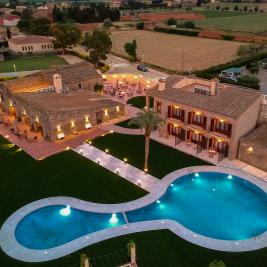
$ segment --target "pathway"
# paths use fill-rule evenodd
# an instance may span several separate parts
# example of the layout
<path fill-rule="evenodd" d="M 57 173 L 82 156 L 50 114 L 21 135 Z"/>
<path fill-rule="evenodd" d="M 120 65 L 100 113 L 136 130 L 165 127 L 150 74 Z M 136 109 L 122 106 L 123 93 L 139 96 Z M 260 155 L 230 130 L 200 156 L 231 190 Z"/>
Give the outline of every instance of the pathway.
<path fill-rule="evenodd" d="M 84 62 L 84 60 L 78 57 L 73 55 L 69 55 L 65 54 L 66 55 L 59 55 L 59 57 L 63 58 L 69 65 L 70 63 L 70 65 L 79 63 Z"/>
<path fill-rule="evenodd" d="M 20 77 L 25 76 L 36 73 L 37 72 L 42 71 L 40 70 L 33 70 L 31 71 L 24 71 L 12 72 L 0 73 L 0 77 Z"/>
<path fill-rule="evenodd" d="M 150 175 L 123 161 L 97 148 L 86 143 L 84 143 L 73 150 L 80 154 L 92 161 L 96 162 L 101 166 L 122 177 L 132 183 L 138 185 L 143 188 L 149 192 L 155 192 L 160 184 L 160 180 L 155 177 Z"/>

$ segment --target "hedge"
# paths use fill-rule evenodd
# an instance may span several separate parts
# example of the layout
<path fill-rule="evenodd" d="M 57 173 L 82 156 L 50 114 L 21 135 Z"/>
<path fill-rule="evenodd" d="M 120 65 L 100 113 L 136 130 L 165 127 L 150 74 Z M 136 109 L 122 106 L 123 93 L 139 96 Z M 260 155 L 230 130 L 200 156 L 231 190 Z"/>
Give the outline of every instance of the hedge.
<path fill-rule="evenodd" d="M 167 28 L 155 27 L 154 30 L 158 32 L 161 32 L 171 34 L 176 34 L 181 35 L 192 36 L 197 37 L 199 33 L 199 31 L 191 31 L 187 30 L 175 29 Z"/>
<path fill-rule="evenodd" d="M 254 55 L 241 58 L 239 58 L 230 62 L 211 67 L 207 69 L 199 71 L 196 71 L 195 74 L 197 77 L 207 79 L 211 79 L 217 76 L 222 70 L 233 67 L 240 67 L 249 65 L 251 62 L 256 61 L 263 60 L 261 59 L 267 58 L 267 51 L 263 51 L 265 52 L 260 52 Z"/>

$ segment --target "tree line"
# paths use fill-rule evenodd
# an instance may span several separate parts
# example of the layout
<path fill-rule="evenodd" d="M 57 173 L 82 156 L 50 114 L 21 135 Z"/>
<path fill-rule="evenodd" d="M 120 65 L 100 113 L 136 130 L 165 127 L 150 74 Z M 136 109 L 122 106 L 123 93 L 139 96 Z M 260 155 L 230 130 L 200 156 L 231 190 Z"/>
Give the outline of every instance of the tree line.
<path fill-rule="evenodd" d="M 55 22 L 66 22 L 71 20 L 72 21 L 83 24 L 85 23 L 89 23 L 102 22 L 106 19 L 108 18 L 112 21 L 119 21 L 120 19 L 120 12 L 118 8 L 112 8 L 108 5 L 101 3 L 99 4 L 91 4 L 87 7 L 82 8 L 78 5 L 74 5 L 67 8 L 62 9 L 55 6 L 53 12 L 53 17 Z"/>

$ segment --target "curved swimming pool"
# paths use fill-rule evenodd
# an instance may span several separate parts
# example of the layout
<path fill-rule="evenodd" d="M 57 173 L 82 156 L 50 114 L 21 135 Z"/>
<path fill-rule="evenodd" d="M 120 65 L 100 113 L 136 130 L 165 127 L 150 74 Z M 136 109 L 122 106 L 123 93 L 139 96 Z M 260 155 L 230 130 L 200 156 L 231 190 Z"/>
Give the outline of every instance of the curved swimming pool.
<path fill-rule="evenodd" d="M 175 221 L 194 232 L 207 237 L 224 240 L 245 240 L 259 235 L 267 230 L 267 194 L 254 184 L 239 177 L 217 172 L 201 172 L 184 175 L 170 184 L 165 193 L 160 199 L 148 205 L 141 208 L 126 212 L 126 217 L 130 223 L 167 219 Z M 115 227 L 126 224 L 125 218 L 121 212 L 117 212 L 115 222 L 111 220 L 112 214 L 83 211 L 75 208 L 71 208 L 71 212 L 68 216 L 64 216 L 59 212 L 65 206 L 51 205 L 36 210 L 26 215 L 17 225 L 15 231 L 16 240 L 23 246 L 32 249 L 43 249 L 52 248 L 66 243 L 86 235 L 109 228 Z"/>

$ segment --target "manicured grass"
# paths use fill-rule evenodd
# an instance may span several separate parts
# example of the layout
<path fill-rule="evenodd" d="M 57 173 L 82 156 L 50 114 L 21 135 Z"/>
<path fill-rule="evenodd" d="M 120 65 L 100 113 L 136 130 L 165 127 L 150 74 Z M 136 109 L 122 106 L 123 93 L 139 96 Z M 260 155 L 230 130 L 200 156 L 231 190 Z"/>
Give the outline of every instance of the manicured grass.
<path fill-rule="evenodd" d="M 267 30 L 267 14 L 265 13 L 262 13 L 258 14 L 250 14 L 238 16 L 226 17 L 206 18 L 208 19 L 200 20 L 195 22 L 197 27 L 204 28 L 212 28 L 220 30 L 224 30 L 242 32 L 248 32 L 255 33 L 262 32 Z"/>
<path fill-rule="evenodd" d="M 66 151 L 55 156 L 53 156 L 41 161 L 36 161 L 22 151 L 18 151 L 17 147 L 9 143 L 0 136 L 0 169 L 1 173 L 0 178 L 0 226 L 14 211 L 29 203 L 44 198 L 55 196 L 66 196 L 75 197 L 84 200 L 102 203 L 117 203 L 130 201 L 142 197 L 147 192 L 83 157 L 72 151 Z M 23 265 L 13 263 L 6 255 L 0 252 L 0 267 L 15 266 L 29 266 L 29 264 Z"/>
<path fill-rule="evenodd" d="M 136 125 L 128 125 L 128 124 L 130 120 L 130 119 L 123 121 L 116 124 L 118 126 L 126 128 L 134 129 L 138 129 L 139 127 Z"/>
<path fill-rule="evenodd" d="M 132 98 L 127 101 L 127 104 L 130 104 L 135 107 L 142 109 L 146 106 L 146 101 L 145 96 L 139 96 Z M 153 103 L 153 99 L 154 98 L 150 97 L 150 107 L 153 107 L 154 101 Z"/>
<path fill-rule="evenodd" d="M 62 58 L 56 55 L 41 55 L 39 56 L 28 56 L 22 57 L 24 56 L 6 58 L 5 61 L 1 62 L 0 67 L 0 73 L 9 72 L 14 72 L 14 64 L 16 67 L 16 71 L 25 71 L 38 70 L 47 69 L 53 66 L 60 65 L 67 65 L 68 63 Z"/>
<path fill-rule="evenodd" d="M 175 170 L 186 167 L 190 166 L 201 165 L 208 165 L 208 163 L 190 155 L 185 154 L 174 149 L 170 147 L 163 145 L 155 141 L 151 140 L 150 147 L 149 169 L 149 173 L 160 179 L 169 173 Z M 93 140 L 92 144 L 98 148 L 104 150 L 108 148 L 111 154 L 120 159 L 127 158 L 129 163 L 138 168 L 143 170 L 144 166 L 144 136 L 128 135 L 115 133 L 109 134 L 103 137 L 99 137 Z"/>
<path fill-rule="evenodd" d="M 239 16 L 248 14 L 247 12 L 243 12 L 229 11 L 225 11 L 209 10 L 203 10 L 196 13 L 200 13 L 204 15 L 205 15 L 206 18 L 211 18 L 226 17 Z"/>

